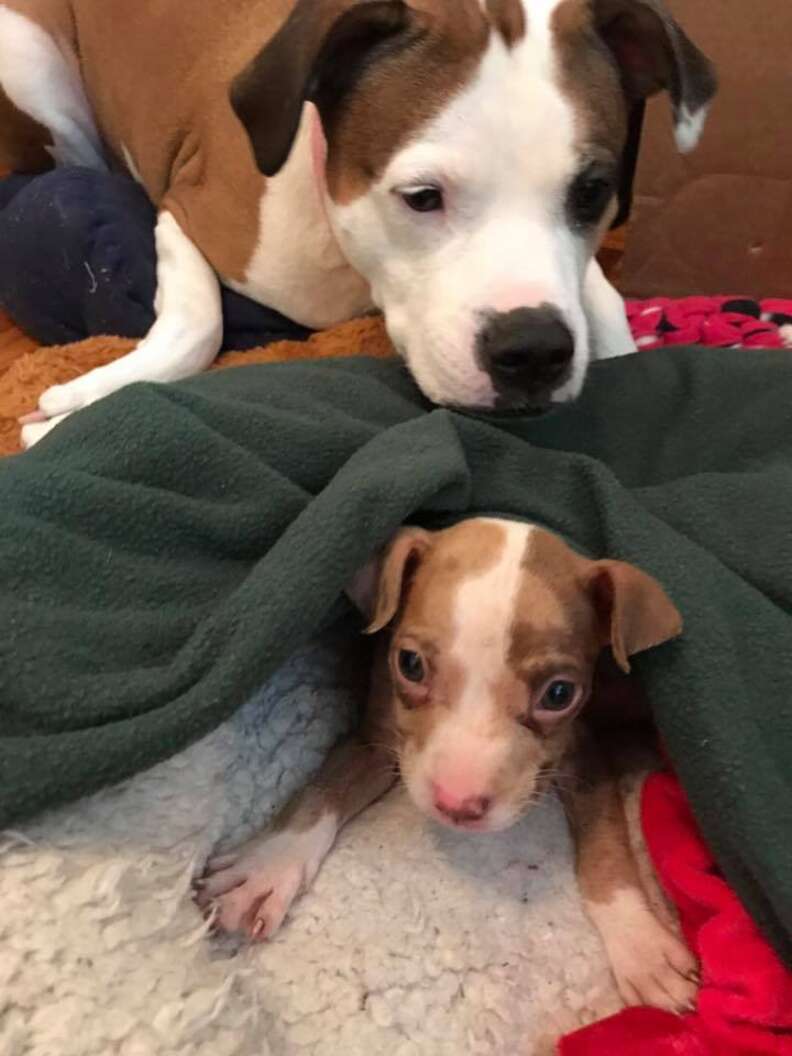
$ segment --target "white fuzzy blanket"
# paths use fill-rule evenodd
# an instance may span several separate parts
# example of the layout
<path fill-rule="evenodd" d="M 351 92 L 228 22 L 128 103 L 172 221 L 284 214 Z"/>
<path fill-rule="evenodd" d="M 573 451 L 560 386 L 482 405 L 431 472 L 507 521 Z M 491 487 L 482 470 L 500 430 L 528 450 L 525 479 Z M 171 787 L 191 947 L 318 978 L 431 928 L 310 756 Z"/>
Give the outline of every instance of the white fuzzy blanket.
<path fill-rule="evenodd" d="M 228 940 L 210 940 L 189 895 L 189 880 L 216 842 L 233 843 L 266 818 L 319 762 L 324 752 L 350 722 L 351 705 L 329 641 L 302 652 L 232 720 L 181 755 L 117 787 L 0 838 L 0 1052 L 5 1056 L 393 1056 L 524 1056 L 553 1051 L 551 1038 L 618 1006 L 600 943 L 582 915 L 572 875 L 570 846 L 559 807 L 550 800 L 508 833 L 477 837 L 449 833 L 421 817 L 399 789 L 345 829 L 310 892 L 300 901 L 271 945 L 240 948 Z"/>

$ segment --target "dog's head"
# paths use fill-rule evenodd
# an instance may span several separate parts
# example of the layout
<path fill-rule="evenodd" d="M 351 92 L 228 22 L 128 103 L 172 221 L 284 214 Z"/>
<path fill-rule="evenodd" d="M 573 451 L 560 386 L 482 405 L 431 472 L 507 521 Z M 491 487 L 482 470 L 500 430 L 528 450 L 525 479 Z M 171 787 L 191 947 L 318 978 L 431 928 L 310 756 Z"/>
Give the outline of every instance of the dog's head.
<path fill-rule="evenodd" d="M 472 518 L 437 534 L 405 528 L 356 581 L 350 592 L 371 621 L 369 631 L 387 634 L 386 704 L 394 729 L 402 777 L 413 800 L 424 813 L 449 825 L 480 831 L 494 831 L 512 824 L 544 791 L 570 746 L 574 723 L 590 695 L 595 664 L 603 647 L 610 645 L 616 662 L 627 671 L 630 656 L 676 636 L 682 628 L 679 613 L 656 581 L 628 563 L 584 559 L 550 532 L 522 523 Z"/>
<path fill-rule="evenodd" d="M 348 260 L 368 280 L 391 337 L 425 394 L 438 403 L 468 407 L 542 408 L 578 395 L 590 356 L 589 328 L 582 303 L 583 275 L 613 215 L 630 105 L 663 89 L 670 94 L 679 148 L 691 149 L 698 139 L 715 85 L 712 67 L 657 0 L 298 0 L 281 29 L 233 84 L 232 103 L 249 134 L 259 168 L 274 176 L 287 160 L 307 100 L 317 107 L 327 147 L 323 173 L 329 219 Z"/>

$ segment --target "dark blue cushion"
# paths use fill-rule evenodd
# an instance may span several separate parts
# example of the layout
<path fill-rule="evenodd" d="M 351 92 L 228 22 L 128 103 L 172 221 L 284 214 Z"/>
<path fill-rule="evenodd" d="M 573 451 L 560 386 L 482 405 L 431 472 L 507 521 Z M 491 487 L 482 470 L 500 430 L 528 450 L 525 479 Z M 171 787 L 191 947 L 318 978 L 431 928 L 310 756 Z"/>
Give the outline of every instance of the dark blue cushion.
<path fill-rule="evenodd" d="M 155 210 L 144 191 L 127 176 L 81 168 L 63 168 L 38 176 L 13 175 L 0 181 L 0 303 L 23 329 L 42 344 L 60 344 L 106 333 L 141 338 L 154 322 L 153 302 L 156 290 L 156 264 L 154 240 Z M 223 288 L 224 349 L 245 349 L 284 339 L 305 339 L 310 331 L 247 298 Z"/>

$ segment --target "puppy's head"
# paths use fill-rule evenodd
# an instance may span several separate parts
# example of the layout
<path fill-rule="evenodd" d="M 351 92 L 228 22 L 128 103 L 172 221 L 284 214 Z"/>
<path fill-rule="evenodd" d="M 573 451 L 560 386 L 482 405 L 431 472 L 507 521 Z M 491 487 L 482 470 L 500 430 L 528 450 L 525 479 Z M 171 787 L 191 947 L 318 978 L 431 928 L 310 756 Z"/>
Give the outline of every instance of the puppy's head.
<path fill-rule="evenodd" d="M 261 171 L 275 176 L 288 157 L 306 100 L 317 105 L 327 149 L 323 182 L 329 218 L 350 263 L 369 281 L 375 302 L 383 309 L 391 338 L 426 395 L 440 404 L 485 408 L 541 409 L 579 394 L 590 356 L 589 327 L 581 299 L 585 271 L 613 215 L 629 107 L 634 102 L 665 89 L 671 98 L 679 147 L 690 150 L 698 138 L 715 85 L 711 66 L 656 0 L 299 0 L 288 20 L 233 85 L 232 103 L 248 132 Z"/>
<path fill-rule="evenodd" d="M 371 616 L 370 630 L 387 632 L 390 700 L 402 775 L 413 801 L 429 816 L 452 826 L 488 832 L 510 826 L 548 786 L 571 742 L 573 724 L 589 698 L 595 664 L 601 649 L 609 644 L 620 667 L 629 670 L 629 656 L 676 636 L 682 627 L 679 614 L 656 580 L 626 563 L 584 559 L 550 532 L 521 523 L 475 518 L 439 533 L 407 528 L 398 534 L 369 578 L 358 580 L 355 599 Z"/>

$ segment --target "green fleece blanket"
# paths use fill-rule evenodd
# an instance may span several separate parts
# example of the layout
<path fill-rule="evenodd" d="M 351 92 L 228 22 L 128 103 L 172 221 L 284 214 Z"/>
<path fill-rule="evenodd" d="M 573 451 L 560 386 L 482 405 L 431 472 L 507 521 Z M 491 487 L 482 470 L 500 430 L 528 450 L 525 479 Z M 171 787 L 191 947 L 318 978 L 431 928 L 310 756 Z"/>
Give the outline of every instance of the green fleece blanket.
<path fill-rule="evenodd" d="M 792 960 L 792 362 L 783 353 L 685 349 L 644 354 L 597 364 L 581 401 L 544 419 L 484 419 L 428 408 L 398 363 L 354 360 L 243 367 L 168 386 L 136 385 L 74 417 L 29 453 L 0 462 L 0 826 L 118 781 L 178 751 L 225 719 L 303 642 L 347 610 L 341 589 L 369 555 L 405 520 L 432 526 L 483 511 L 538 520 L 592 554 L 632 560 L 659 578 L 685 616 L 685 635 L 637 660 L 666 743 L 706 836 L 730 880 L 786 961 Z"/>

